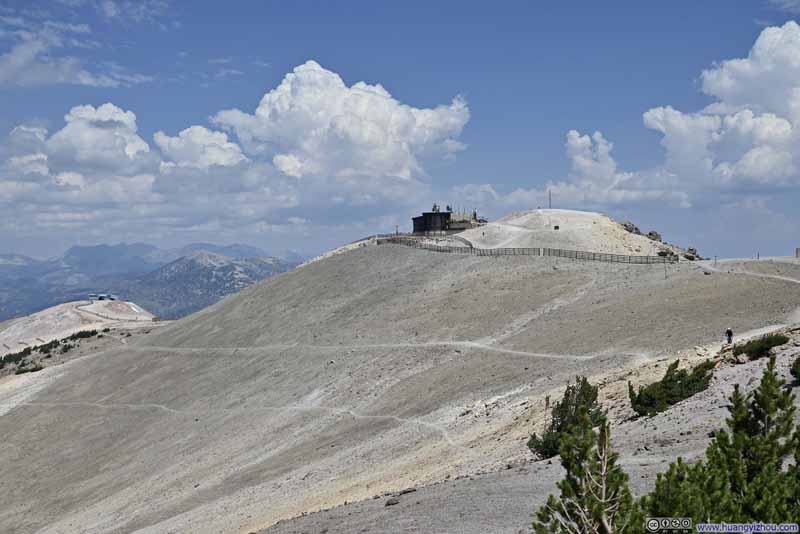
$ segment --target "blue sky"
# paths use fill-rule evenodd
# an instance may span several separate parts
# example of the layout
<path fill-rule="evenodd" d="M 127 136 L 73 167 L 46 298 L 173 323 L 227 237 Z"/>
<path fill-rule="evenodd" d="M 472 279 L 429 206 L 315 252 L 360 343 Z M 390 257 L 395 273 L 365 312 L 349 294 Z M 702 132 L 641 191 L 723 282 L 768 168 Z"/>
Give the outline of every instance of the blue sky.
<path fill-rule="evenodd" d="M 690 2 L 402 2 L 192 2 L 100 0 L 0 2 L 0 250 L 49 257 L 74 244 L 141 240 L 169 247 L 191 241 L 246 242 L 275 251 L 294 249 L 311 254 L 376 231 L 388 231 L 434 201 L 478 208 L 491 218 L 516 209 L 536 208 L 550 187 L 558 207 L 599 210 L 659 231 L 670 241 L 699 247 L 706 255 L 788 254 L 800 241 L 797 119 L 800 112 L 789 104 L 800 81 L 800 28 L 791 22 L 800 10 L 800 2 L 785 0 Z"/>

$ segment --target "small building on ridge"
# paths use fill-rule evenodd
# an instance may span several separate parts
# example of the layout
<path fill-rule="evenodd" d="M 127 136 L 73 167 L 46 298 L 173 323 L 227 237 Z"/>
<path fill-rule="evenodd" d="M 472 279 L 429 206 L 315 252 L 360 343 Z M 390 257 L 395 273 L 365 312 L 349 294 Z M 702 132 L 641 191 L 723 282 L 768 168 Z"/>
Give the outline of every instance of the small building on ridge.
<path fill-rule="evenodd" d="M 412 218 L 413 226 L 413 234 L 444 233 L 449 227 L 451 216 L 451 212 L 430 211 L 432 212 L 423 212 L 422 215 Z"/>
<path fill-rule="evenodd" d="M 412 218 L 413 226 L 413 233 L 416 235 L 437 235 L 457 233 L 486 223 L 486 219 L 478 218 L 477 211 L 453 213 L 449 205 L 445 211 L 441 211 L 438 205 L 434 203 L 432 211 L 424 212 L 419 216 Z"/>

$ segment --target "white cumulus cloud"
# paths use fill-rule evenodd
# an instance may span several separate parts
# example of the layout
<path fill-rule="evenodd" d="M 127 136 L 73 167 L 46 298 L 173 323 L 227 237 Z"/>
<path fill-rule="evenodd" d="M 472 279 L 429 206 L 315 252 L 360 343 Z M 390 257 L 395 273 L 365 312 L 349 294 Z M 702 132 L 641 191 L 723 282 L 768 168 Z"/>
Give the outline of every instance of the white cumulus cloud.
<path fill-rule="evenodd" d="M 760 191 L 800 185 L 796 163 L 800 154 L 800 145 L 796 126 L 800 117 L 800 25 L 791 20 L 782 26 L 764 28 L 746 57 L 725 60 L 702 72 L 702 91 L 717 100 L 699 111 L 684 112 L 667 105 L 650 109 L 643 114 L 643 125 L 662 134 L 661 144 L 665 150 L 665 161 L 659 168 L 649 172 L 649 176 L 672 176 L 672 188 L 691 197 L 756 188 Z M 646 181 L 648 172 L 638 172 Z"/>
<path fill-rule="evenodd" d="M 580 179 L 599 184 L 611 185 L 617 178 L 617 165 L 611 154 L 614 145 L 603 137 L 602 132 L 595 132 L 591 138 L 587 135 L 581 135 L 577 130 L 570 130 L 567 135 L 565 147 L 567 155 L 570 160 L 573 173 Z"/>
<path fill-rule="evenodd" d="M 340 235 L 347 226 L 365 232 L 365 220 L 395 220 L 388 214 L 416 203 L 430 191 L 422 163 L 451 157 L 463 148 L 457 138 L 470 115 L 464 102 L 456 98 L 451 104 L 430 109 L 416 108 L 399 102 L 379 85 L 357 84 L 347 88 L 339 76 L 311 62 L 294 69 L 279 86 L 267 93 L 253 116 L 236 110 L 215 114 L 213 122 L 229 132 L 193 124 L 172 135 L 156 128 L 152 146 L 140 136 L 136 113 L 111 103 L 74 106 L 52 132 L 34 123 L 17 125 L 0 145 L 0 227 L 34 236 L 38 232 L 103 232 L 103 240 L 130 239 L 134 230 L 145 224 L 164 235 L 200 235 L 204 239 L 219 235 L 301 235 L 308 240 L 311 229 L 336 228 L 331 235 Z M 358 209 L 360 223 L 353 223 L 353 209 Z M 29 223 L 19 231 L 20 219 Z"/>
<path fill-rule="evenodd" d="M 800 110 L 800 84 L 800 25 L 793 21 L 789 21 L 782 26 L 764 28 L 747 56 L 724 61 L 702 72 L 702 86 L 703 92 L 719 100 L 708 108 L 709 112 L 730 112 L 745 108 L 751 109 L 757 113 L 774 113 L 783 117 L 796 119 Z"/>
<path fill-rule="evenodd" d="M 614 145 L 599 132 L 589 135 L 573 130 L 567 133 L 565 147 L 571 170 L 566 177 L 540 186 L 519 187 L 504 194 L 491 184 L 469 184 L 452 189 L 450 198 L 480 206 L 495 214 L 547 205 L 549 191 L 559 206 L 630 212 L 639 209 L 650 215 L 659 211 L 674 221 L 670 207 L 697 208 L 686 212 L 686 219 L 708 228 L 703 230 L 707 242 L 741 250 L 740 236 L 762 240 L 769 239 L 783 247 L 796 235 L 797 222 L 786 224 L 797 214 L 786 208 L 800 188 L 800 135 L 800 24 L 790 21 L 780 27 L 765 27 L 745 57 L 724 60 L 701 72 L 702 91 L 715 100 L 703 109 L 683 111 L 666 104 L 647 110 L 642 115 L 644 127 L 660 133 L 665 159 L 653 167 L 642 169 L 621 169 L 613 155 Z M 766 231 L 772 223 L 775 231 Z"/>
<path fill-rule="evenodd" d="M 160 131 L 155 133 L 154 140 L 167 161 L 161 164 L 165 167 L 177 166 L 204 169 L 216 165 L 225 167 L 232 166 L 247 160 L 236 143 L 230 142 L 227 135 L 222 132 L 214 132 L 202 126 L 193 126 L 181 131 L 176 137 L 171 137 Z"/>
<path fill-rule="evenodd" d="M 422 160 L 428 157 L 449 157 L 464 148 L 457 140 L 469 117 L 469 110 L 463 99 L 457 97 L 449 104 L 430 109 L 420 109 L 398 102 L 383 86 L 359 82 L 348 87 L 338 74 L 323 68 L 314 61 L 309 61 L 287 74 L 279 86 L 265 94 L 254 113 L 250 114 L 234 109 L 219 112 L 213 118 L 214 123 L 236 134 L 247 152 L 269 158 L 279 171 L 292 177 L 340 177 L 365 176 L 410 179 L 424 175 Z"/>
<path fill-rule="evenodd" d="M 74 162 L 85 166 L 115 169 L 129 169 L 133 167 L 146 164 L 150 147 L 137 133 L 136 115 L 131 111 L 125 111 L 109 102 L 96 108 L 90 105 L 76 106 L 64 117 L 67 125 L 47 139 L 46 144 L 47 150 L 51 157 Z"/>
<path fill-rule="evenodd" d="M 691 204 L 687 194 L 673 187 L 674 176 L 665 171 L 657 169 L 637 172 L 620 171 L 612 154 L 613 144 L 600 132 L 594 132 L 591 136 L 571 129 L 566 135 L 565 151 L 570 163 L 571 172 L 565 179 L 556 181 L 550 180 L 542 187 L 517 188 L 506 194 L 501 194 L 490 184 L 469 184 L 452 188 L 450 192 L 457 200 L 475 206 L 482 206 L 495 214 L 515 209 L 527 209 L 548 206 L 550 195 L 556 198 L 559 205 L 597 209 L 609 206 L 628 205 L 643 202 L 656 202 L 674 206 L 687 207 Z"/>

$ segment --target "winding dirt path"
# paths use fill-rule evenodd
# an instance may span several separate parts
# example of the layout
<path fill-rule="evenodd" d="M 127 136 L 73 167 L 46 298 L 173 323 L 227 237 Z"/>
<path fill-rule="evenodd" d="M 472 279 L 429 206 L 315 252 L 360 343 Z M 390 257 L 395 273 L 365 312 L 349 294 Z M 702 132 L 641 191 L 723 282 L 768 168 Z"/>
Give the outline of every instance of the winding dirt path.
<path fill-rule="evenodd" d="M 608 352 L 580 355 L 530 352 L 503 348 L 489 345 L 475 341 L 434 341 L 421 343 L 398 343 L 343 345 L 276 344 L 253 346 L 227 347 L 171 347 L 143 345 L 139 346 L 128 345 L 127 349 L 139 352 L 155 351 L 160 352 L 189 353 L 202 353 L 210 351 L 227 351 L 270 350 L 274 349 L 279 350 L 302 348 L 330 350 L 342 349 L 347 350 L 356 350 L 375 349 L 448 347 L 481 350 L 498 353 L 540 358 L 583 361 L 590 360 L 610 354 Z M 622 356 L 641 357 L 641 353 L 615 352 L 613 353 Z"/>
<path fill-rule="evenodd" d="M 165 405 L 152 403 L 117 403 L 83 402 L 18 402 L 16 403 L 0 403 L 0 407 L 7 410 L 22 406 L 48 407 L 52 408 L 69 407 L 94 408 L 111 410 L 116 409 L 143 410 L 159 410 L 171 414 L 193 416 L 217 413 L 255 412 L 259 411 L 282 412 L 292 411 L 297 412 L 321 412 L 339 416 L 349 416 L 356 419 L 379 420 L 394 420 L 402 425 L 412 424 L 431 429 L 440 435 L 450 446 L 468 451 L 469 448 L 456 443 L 443 426 L 416 418 L 403 418 L 395 415 L 373 414 L 368 415 L 357 413 L 351 410 L 330 408 L 325 406 L 301 406 L 291 405 L 278 407 L 266 406 L 248 406 L 243 408 L 229 409 L 182 410 L 169 407 Z"/>
<path fill-rule="evenodd" d="M 706 260 L 699 263 L 707 270 L 727 274 L 750 276 L 785 281 L 792 283 L 800 284 L 800 279 L 777 275 L 772 275 L 742 270 L 733 270 L 729 271 L 721 268 L 719 266 L 715 267 L 711 264 L 711 260 Z M 759 261 L 757 260 L 747 260 L 743 259 L 741 260 L 724 260 L 718 263 L 724 263 L 732 261 L 739 261 L 743 262 L 752 261 Z"/>

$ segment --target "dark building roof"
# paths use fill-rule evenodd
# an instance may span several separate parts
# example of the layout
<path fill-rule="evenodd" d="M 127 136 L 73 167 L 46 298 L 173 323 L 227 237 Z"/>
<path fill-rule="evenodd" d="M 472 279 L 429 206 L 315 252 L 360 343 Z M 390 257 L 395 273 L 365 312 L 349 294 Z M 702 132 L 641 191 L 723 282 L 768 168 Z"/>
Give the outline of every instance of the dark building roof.
<path fill-rule="evenodd" d="M 413 224 L 413 232 L 416 233 L 441 232 L 447 230 L 450 222 L 451 214 L 450 212 L 424 212 L 422 215 L 412 218 Z"/>

